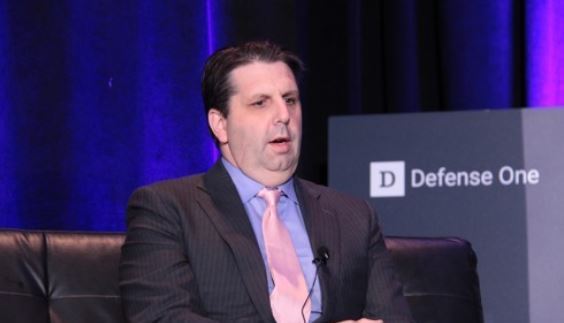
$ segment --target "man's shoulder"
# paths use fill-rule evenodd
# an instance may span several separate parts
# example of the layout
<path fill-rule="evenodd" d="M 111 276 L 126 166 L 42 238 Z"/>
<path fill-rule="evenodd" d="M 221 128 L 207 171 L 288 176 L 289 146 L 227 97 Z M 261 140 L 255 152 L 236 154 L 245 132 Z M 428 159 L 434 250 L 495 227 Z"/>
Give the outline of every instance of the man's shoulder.
<path fill-rule="evenodd" d="M 352 206 L 358 205 L 364 207 L 367 205 L 366 201 L 362 199 L 349 194 L 324 185 L 321 185 L 304 179 L 298 178 L 297 181 L 302 187 L 305 193 L 313 197 L 317 197 L 324 203 L 340 205 L 344 205 L 344 204 Z"/>
<path fill-rule="evenodd" d="M 204 173 L 175 178 L 167 179 L 144 185 L 136 189 L 132 194 L 132 196 L 141 195 L 154 195 L 164 197 L 173 198 L 187 195 L 194 191 L 199 187 L 203 187 L 203 179 Z"/>
<path fill-rule="evenodd" d="M 174 178 L 171 178 L 158 181 L 143 186 L 140 188 L 145 188 L 157 190 L 162 190 L 183 188 L 196 186 L 201 185 L 203 181 L 203 177 L 205 173 L 196 174 Z"/>

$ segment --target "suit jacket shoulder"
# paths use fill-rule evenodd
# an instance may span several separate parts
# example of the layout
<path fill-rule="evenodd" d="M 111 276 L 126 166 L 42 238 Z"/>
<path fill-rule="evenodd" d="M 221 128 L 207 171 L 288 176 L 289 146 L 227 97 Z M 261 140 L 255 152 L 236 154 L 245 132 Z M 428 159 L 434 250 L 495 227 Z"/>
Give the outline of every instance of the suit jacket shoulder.
<path fill-rule="evenodd" d="M 314 183 L 305 179 L 297 178 L 297 186 L 301 186 L 301 190 L 312 197 L 318 198 L 320 202 L 325 206 L 338 209 L 347 208 L 360 209 L 358 210 L 369 211 L 370 207 L 365 200 L 359 198 L 343 192 L 338 191 L 330 187 Z"/>
<path fill-rule="evenodd" d="M 157 197 L 171 203 L 178 203 L 183 200 L 190 199 L 195 194 L 194 190 L 203 185 L 203 173 L 160 181 L 139 187 L 130 195 L 130 202 L 135 200 L 139 194 L 143 197 L 153 196 L 151 198 Z"/>

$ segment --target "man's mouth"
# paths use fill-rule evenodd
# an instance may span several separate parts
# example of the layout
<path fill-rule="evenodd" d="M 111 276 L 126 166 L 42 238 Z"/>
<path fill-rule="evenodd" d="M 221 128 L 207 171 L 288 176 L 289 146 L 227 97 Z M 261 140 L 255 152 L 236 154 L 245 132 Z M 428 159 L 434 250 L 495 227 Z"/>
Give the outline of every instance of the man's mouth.
<path fill-rule="evenodd" d="M 269 142 L 270 146 L 274 151 L 274 152 L 284 154 L 284 153 L 288 153 L 291 149 L 291 141 L 289 137 L 277 137 Z"/>
<path fill-rule="evenodd" d="M 290 141 L 289 138 L 285 137 L 279 137 L 269 142 L 272 143 L 277 144 L 289 142 Z"/>

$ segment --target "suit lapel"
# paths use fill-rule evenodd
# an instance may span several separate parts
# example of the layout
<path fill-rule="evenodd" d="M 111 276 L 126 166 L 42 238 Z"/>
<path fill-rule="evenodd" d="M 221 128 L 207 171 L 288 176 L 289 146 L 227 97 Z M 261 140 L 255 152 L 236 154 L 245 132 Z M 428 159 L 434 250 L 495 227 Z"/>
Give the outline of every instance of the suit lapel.
<path fill-rule="evenodd" d="M 264 322 L 273 322 L 270 306 L 267 281 L 264 264 L 252 227 L 234 184 L 219 160 L 204 176 L 204 185 L 201 189 L 209 194 L 211 199 L 203 198 L 198 201 L 203 209 L 208 215 L 220 234 L 231 248 L 235 258 L 244 283 L 252 301 Z"/>
<path fill-rule="evenodd" d="M 325 209 L 321 206 L 321 201 L 323 197 L 321 193 L 315 186 L 297 178 L 295 182 L 297 196 L 300 203 L 302 213 L 314 255 L 317 257 L 317 250 L 321 247 L 325 247 L 329 252 L 329 258 L 326 265 L 322 265 L 319 270 L 319 277 L 322 294 L 322 308 L 323 314 L 318 321 L 324 321 L 324 317 L 331 317 L 331 313 L 336 305 L 335 298 L 338 292 L 338 280 L 341 261 L 341 254 L 339 246 L 340 240 L 338 219 L 333 211 Z"/>

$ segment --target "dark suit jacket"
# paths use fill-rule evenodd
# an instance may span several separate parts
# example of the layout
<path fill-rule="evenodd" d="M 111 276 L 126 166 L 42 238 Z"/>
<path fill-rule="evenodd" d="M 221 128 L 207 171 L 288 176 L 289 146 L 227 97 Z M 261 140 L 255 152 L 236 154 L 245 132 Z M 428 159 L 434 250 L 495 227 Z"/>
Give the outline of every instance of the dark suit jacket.
<path fill-rule="evenodd" d="M 231 178 L 219 161 L 208 173 L 158 183 L 138 189 L 130 198 L 127 213 L 128 228 L 120 265 L 120 287 L 125 316 L 132 322 L 274 322 L 271 312 L 264 263 L 248 217 Z M 328 188 L 296 178 L 295 185 L 313 250 L 323 246 L 329 250 L 330 258 L 319 270 L 323 314 L 319 321 L 323 322 L 364 317 L 382 319 L 386 322 L 411 322 L 408 308 L 402 294 L 401 287 L 394 278 L 393 270 L 375 216 L 366 202 L 346 196 Z"/>

